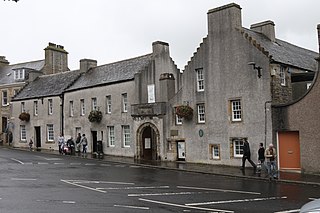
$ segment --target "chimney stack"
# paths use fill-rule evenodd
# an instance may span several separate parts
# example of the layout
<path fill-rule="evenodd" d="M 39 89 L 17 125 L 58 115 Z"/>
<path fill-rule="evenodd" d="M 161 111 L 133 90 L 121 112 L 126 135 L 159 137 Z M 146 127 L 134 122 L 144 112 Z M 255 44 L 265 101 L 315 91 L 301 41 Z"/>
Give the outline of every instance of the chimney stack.
<path fill-rule="evenodd" d="M 43 50 L 45 50 L 45 64 L 43 69 L 43 73 L 46 74 L 51 74 L 58 73 L 62 72 L 69 71 L 68 66 L 68 61 L 67 57 L 68 53 L 64 48 L 62 45 L 57 45 L 53 43 L 49 43 L 47 47 Z"/>
<path fill-rule="evenodd" d="M 256 32 L 261 33 L 271 40 L 273 42 L 275 42 L 275 25 L 273 21 L 268 20 L 260 23 L 252 24 L 250 27 L 250 29 Z"/>
<path fill-rule="evenodd" d="M 0 67 L 7 65 L 9 65 L 9 61 L 7 60 L 6 60 L 5 56 L 0 56 Z"/>
<path fill-rule="evenodd" d="M 87 72 L 90 68 L 97 67 L 97 62 L 96 60 L 88 59 L 81 59 L 80 62 L 80 72 L 82 73 Z"/>

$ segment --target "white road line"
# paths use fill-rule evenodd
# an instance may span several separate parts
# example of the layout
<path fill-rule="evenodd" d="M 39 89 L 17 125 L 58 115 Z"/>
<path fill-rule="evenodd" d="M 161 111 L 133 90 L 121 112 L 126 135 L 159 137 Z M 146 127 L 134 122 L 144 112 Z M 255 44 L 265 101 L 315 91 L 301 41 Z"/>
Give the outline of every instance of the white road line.
<path fill-rule="evenodd" d="M 94 191 L 101 192 L 102 193 L 106 193 L 106 191 L 101 190 L 94 188 L 89 187 L 74 183 L 70 182 L 66 180 L 61 180 L 61 181 L 66 183 L 72 185 L 87 189 Z"/>
<path fill-rule="evenodd" d="M 297 210 L 288 210 L 276 212 L 273 213 L 293 213 L 300 212 L 300 209 L 295 209 Z"/>
<path fill-rule="evenodd" d="M 54 165 L 64 165 L 66 163 L 61 163 L 55 162 Z"/>
<path fill-rule="evenodd" d="M 210 193 L 208 192 L 166 192 L 162 193 L 153 193 L 137 194 L 128 194 L 129 197 L 151 196 L 164 196 L 181 195 L 186 195 L 199 194 Z"/>
<path fill-rule="evenodd" d="M 114 207 L 116 207 L 129 208 L 136 209 L 149 210 L 149 207 L 145 207 L 135 206 L 119 205 L 114 205 Z"/>
<path fill-rule="evenodd" d="M 109 167 L 112 165 L 108 164 L 100 164 L 100 166 L 104 166 Z"/>
<path fill-rule="evenodd" d="M 11 178 L 11 180 L 20 181 L 35 181 L 38 179 L 30 178 Z"/>
<path fill-rule="evenodd" d="M 97 164 L 89 163 L 84 164 L 87 166 L 92 166 Z"/>
<path fill-rule="evenodd" d="M 144 199 L 143 198 L 139 198 L 139 200 L 147 202 L 160 204 L 170 206 L 172 206 L 184 208 L 200 210 L 208 211 L 221 212 L 228 213 L 232 213 L 235 211 L 233 211 L 218 209 L 205 208 L 201 207 L 188 206 L 180 204 L 171 203 L 158 201 L 154 200 Z"/>
<path fill-rule="evenodd" d="M 25 163 L 17 159 L 13 158 L 10 159 L 21 164 L 23 164 Z"/>
<path fill-rule="evenodd" d="M 233 203 L 248 202 L 259 201 L 272 200 L 285 199 L 288 197 L 270 197 L 268 198 L 256 198 L 250 199 L 234 200 L 217 201 L 206 202 L 198 203 L 190 203 L 184 205 L 191 206 L 208 205 L 220 204 Z"/>
<path fill-rule="evenodd" d="M 38 162 L 38 165 L 47 165 L 49 163 L 45 162 Z"/>
<path fill-rule="evenodd" d="M 81 163 L 70 163 L 70 165 L 81 165 Z"/>
<path fill-rule="evenodd" d="M 94 181 L 78 180 L 66 180 L 77 184 L 87 184 L 85 183 L 92 184 L 111 184 L 126 185 L 135 185 L 135 183 L 122 182 L 118 182 L 102 181 Z"/>
<path fill-rule="evenodd" d="M 235 190 L 221 189 L 205 188 L 193 187 L 181 186 L 177 186 L 177 188 L 190 189 L 203 190 L 212 191 L 227 192 L 235 193 L 250 194 L 258 195 L 262 194 L 260 192 L 256 192 L 242 191 Z"/>
<path fill-rule="evenodd" d="M 102 189 L 111 190 L 124 190 L 139 189 L 158 189 L 167 188 L 171 188 L 168 186 L 152 186 L 148 187 L 117 187 L 101 188 L 96 188 L 99 189 L 104 190 Z"/>
<path fill-rule="evenodd" d="M 75 204 L 77 202 L 73 201 L 62 201 L 62 203 L 71 204 Z"/>

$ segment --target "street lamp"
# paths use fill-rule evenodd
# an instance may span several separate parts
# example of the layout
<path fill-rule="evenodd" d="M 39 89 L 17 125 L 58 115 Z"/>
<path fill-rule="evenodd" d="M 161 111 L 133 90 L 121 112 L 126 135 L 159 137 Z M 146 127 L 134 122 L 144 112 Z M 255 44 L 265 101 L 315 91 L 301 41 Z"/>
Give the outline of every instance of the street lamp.
<path fill-rule="evenodd" d="M 254 70 L 257 70 L 258 74 L 258 76 L 260 79 L 262 75 L 261 72 L 262 68 L 260 66 L 256 66 L 256 63 L 254 62 L 249 62 L 248 65 L 252 65 Z"/>

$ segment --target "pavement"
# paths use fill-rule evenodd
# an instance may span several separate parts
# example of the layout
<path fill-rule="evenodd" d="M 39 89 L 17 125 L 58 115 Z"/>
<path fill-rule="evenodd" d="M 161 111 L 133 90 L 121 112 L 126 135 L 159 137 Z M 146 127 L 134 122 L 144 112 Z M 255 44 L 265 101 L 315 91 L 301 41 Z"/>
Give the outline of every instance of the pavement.
<path fill-rule="evenodd" d="M 94 154 L 89 153 L 84 155 L 80 153 L 76 153 L 75 155 L 71 155 L 70 157 L 81 158 L 85 158 L 100 161 L 119 163 L 123 163 L 142 166 L 145 167 L 152 167 L 162 169 L 176 170 L 190 172 L 194 172 L 198 173 L 216 175 L 225 176 L 237 178 L 242 178 L 259 180 L 264 181 L 269 181 L 267 174 L 265 171 L 258 173 L 255 172 L 252 167 L 246 167 L 245 170 L 240 170 L 241 167 L 218 165 L 184 162 L 186 161 L 157 161 L 136 159 L 129 157 L 112 156 L 108 155 L 102 155 L 98 156 Z M 320 174 L 309 174 L 294 172 L 283 171 L 279 171 L 279 176 L 276 182 L 313 185 L 320 186 Z M 37 150 L 37 151 L 56 155 L 60 155 L 58 151 L 48 150 L 43 150 Z M 29 149 L 23 149 L 19 148 L 19 150 L 29 151 Z"/>

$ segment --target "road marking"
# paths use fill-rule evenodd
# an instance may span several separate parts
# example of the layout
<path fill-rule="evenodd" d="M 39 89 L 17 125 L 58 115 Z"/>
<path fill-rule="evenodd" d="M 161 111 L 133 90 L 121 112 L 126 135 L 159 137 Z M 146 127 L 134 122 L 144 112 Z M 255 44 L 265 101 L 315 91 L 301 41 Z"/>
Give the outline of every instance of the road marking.
<path fill-rule="evenodd" d="M 67 180 L 61 180 L 62 182 L 72 185 L 87 189 L 94 191 L 101 192 L 102 193 L 106 193 L 106 191 L 101 190 L 94 188 L 89 187 L 74 183 Z"/>
<path fill-rule="evenodd" d="M 79 180 L 67 180 L 77 184 L 87 184 L 85 183 L 92 184 L 112 184 L 127 185 L 135 185 L 135 183 L 119 182 L 102 181 L 95 181 Z"/>
<path fill-rule="evenodd" d="M 233 211 L 218 209 L 205 208 L 201 207 L 188 206 L 180 204 L 171 203 L 158 201 L 154 200 L 145 199 L 143 198 L 139 198 L 139 200 L 147 202 L 160 204 L 170 206 L 180 207 L 183 208 L 194 209 L 208 211 L 222 212 L 227 213 L 232 213 L 235 211 Z"/>
<path fill-rule="evenodd" d="M 75 204 L 77 202 L 73 201 L 62 201 L 62 203 L 71 204 Z"/>
<path fill-rule="evenodd" d="M 124 190 L 139 189 L 156 189 L 167 188 L 171 188 L 168 186 L 152 186 L 148 187 L 121 187 L 123 188 L 117 187 L 101 188 L 96 188 L 98 189 L 115 190 Z"/>
<path fill-rule="evenodd" d="M 198 203 L 190 203 L 184 205 L 191 206 L 208 205 L 220 204 L 233 203 L 247 202 L 258 201 L 275 200 L 282 199 L 286 199 L 287 197 L 283 196 L 285 197 L 277 197 L 261 198 L 246 199 L 238 200 L 233 200 L 217 201 L 206 202 Z"/>
<path fill-rule="evenodd" d="M 100 166 L 104 166 L 109 167 L 112 165 L 108 164 L 100 164 Z"/>
<path fill-rule="evenodd" d="M 166 192 L 168 193 L 164 192 L 166 193 L 154 193 L 138 194 L 128 194 L 129 197 L 133 197 L 148 196 L 165 196 L 180 195 L 186 195 L 199 194 L 203 194 L 203 192 L 176 192 L 178 193 L 172 192 Z"/>
<path fill-rule="evenodd" d="M 61 163 L 55 162 L 54 165 L 62 165 L 66 163 Z"/>
<path fill-rule="evenodd" d="M 81 163 L 70 163 L 70 165 L 81 165 Z"/>
<path fill-rule="evenodd" d="M 250 194 L 259 195 L 262 193 L 258 192 L 254 192 L 244 191 L 233 190 L 221 189 L 205 188 L 193 187 L 181 186 L 177 186 L 177 188 L 190 189 L 203 190 L 212 191 L 227 192 L 235 193 Z"/>
<path fill-rule="evenodd" d="M 10 159 L 21 164 L 23 164 L 25 163 L 17 159 L 13 158 Z"/>
<path fill-rule="evenodd" d="M 141 166 L 140 166 L 132 165 L 134 166 L 130 166 L 130 168 L 141 168 Z"/>
<path fill-rule="evenodd" d="M 97 164 L 89 163 L 84 164 L 87 166 L 92 166 Z"/>
<path fill-rule="evenodd" d="M 276 212 L 273 213 L 291 213 L 300 212 L 300 209 L 295 209 L 297 210 L 288 210 Z"/>
<path fill-rule="evenodd" d="M 135 206 L 119 205 L 114 205 L 114 207 L 116 207 L 129 208 L 136 209 L 149 210 L 149 207 L 145 207 Z"/>
<path fill-rule="evenodd" d="M 20 181 L 35 181 L 38 179 L 28 178 L 11 178 L 11 180 Z"/>
<path fill-rule="evenodd" d="M 38 165 L 48 165 L 48 163 L 46 162 L 38 162 Z"/>
<path fill-rule="evenodd" d="M 60 158 L 48 158 L 40 156 L 35 156 L 37 157 L 45 160 L 52 161 L 59 160 L 63 160 Z"/>

